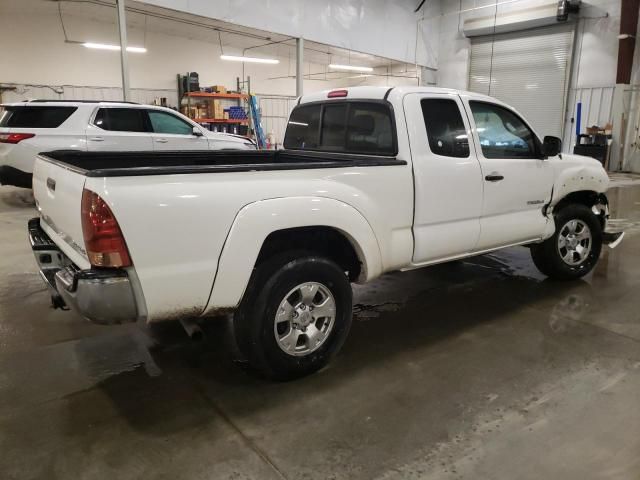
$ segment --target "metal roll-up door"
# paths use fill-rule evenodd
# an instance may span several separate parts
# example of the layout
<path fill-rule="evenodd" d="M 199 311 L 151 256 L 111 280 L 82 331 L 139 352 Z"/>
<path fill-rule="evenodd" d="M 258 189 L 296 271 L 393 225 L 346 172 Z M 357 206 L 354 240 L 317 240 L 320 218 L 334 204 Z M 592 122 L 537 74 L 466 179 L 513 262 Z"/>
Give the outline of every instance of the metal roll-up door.
<path fill-rule="evenodd" d="M 488 36 L 475 37 L 471 39 L 471 58 L 469 76 L 469 90 L 489 95 L 510 104 L 525 116 L 527 120 L 540 136 L 553 135 L 562 138 L 571 60 L 574 27 L 572 23 Z"/>

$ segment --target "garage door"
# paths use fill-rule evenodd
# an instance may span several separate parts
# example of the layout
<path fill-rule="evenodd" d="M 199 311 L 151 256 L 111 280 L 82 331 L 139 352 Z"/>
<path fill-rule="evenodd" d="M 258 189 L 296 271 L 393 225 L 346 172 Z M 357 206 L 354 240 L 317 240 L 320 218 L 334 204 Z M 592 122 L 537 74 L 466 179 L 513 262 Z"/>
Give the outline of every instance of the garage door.
<path fill-rule="evenodd" d="M 513 106 L 525 116 L 539 135 L 552 135 L 562 137 L 569 78 L 574 26 L 570 24 L 561 25 L 495 35 L 475 37 L 471 41 L 471 57 L 469 77 L 469 90 L 497 98 Z"/>

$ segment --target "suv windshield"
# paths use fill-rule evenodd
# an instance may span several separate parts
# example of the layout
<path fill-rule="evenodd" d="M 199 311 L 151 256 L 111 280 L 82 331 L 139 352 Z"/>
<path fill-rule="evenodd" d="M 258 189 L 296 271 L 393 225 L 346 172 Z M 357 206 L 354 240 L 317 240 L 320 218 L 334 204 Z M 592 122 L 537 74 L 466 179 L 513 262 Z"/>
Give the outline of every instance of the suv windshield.
<path fill-rule="evenodd" d="M 284 147 L 290 149 L 382 155 L 396 155 L 395 134 L 391 109 L 386 102 L 330 101 L 321 103 L 305 104 L 295 107 L 290 116 L 284 140 Z"/>
<path fill-rule="evenodd" d="M 76 111 L 78 107 L 62 106 L 6 106 L 2 112 L 0 118 L 0 127 L 35 128 L 57 128 L 70 117 L 72 113 Z"/>

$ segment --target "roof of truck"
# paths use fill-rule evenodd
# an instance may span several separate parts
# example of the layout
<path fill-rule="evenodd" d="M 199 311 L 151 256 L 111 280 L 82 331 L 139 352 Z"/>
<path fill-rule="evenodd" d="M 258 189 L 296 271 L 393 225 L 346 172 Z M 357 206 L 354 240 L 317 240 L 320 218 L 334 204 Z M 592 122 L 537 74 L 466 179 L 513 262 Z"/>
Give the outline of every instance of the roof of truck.
<path fill-rule="evenodd" d="M 298 103 L 306 103 L 319 101 L 323 101 L 333 98 L 329 96 L 332 92 L 348 92 L 334 99 L 338 100 L 343 99 L 355 99 L 382 100 L 388 98 L 391 93 L 403 95 L 410 93 L 458 94 L 467 95 L 477 98 L 484 98 L 494 100 L 490 97 L 478 93 L 448 88 L 429 86 L 402 86 L 398 87 L 380 86 L 358 86 L 352 87 L 338 88 L 311 93 L 300 98 Z"/>

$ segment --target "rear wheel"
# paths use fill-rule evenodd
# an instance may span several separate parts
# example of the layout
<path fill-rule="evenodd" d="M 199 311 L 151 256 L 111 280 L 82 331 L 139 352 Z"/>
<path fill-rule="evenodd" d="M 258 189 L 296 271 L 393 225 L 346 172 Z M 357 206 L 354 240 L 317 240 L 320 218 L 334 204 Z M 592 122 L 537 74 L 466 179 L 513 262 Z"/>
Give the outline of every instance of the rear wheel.
<path fill-rule="evenodd" d="M 532 258 L 537 268 L 546 275 L 552 278 L 567 280 L 579 278 L 587 274 L 595 267 L 601 251 L 602 241 L 602 229 L 598 218 L 585 205 L 573 204 L 567 206 L 554 215 L 554 219 L 556 228 L 553 236 L 541 243 L 531 246 L 531 252 Z"/>
<path fill-rule="evenodd" d="M 325 366 L 343 344 L 351 325 L 352 293 L 348 277 L 340 267 L 329 259 L 309 253 L 299 252 L 281 255 L 267 261 L 257 267 L 253 274 L 245 295 L 234 317 L 234 325 L 238 344 L 253 368 L 266 377 L 279 380 L 288 380 L 310 374 Z"/>

